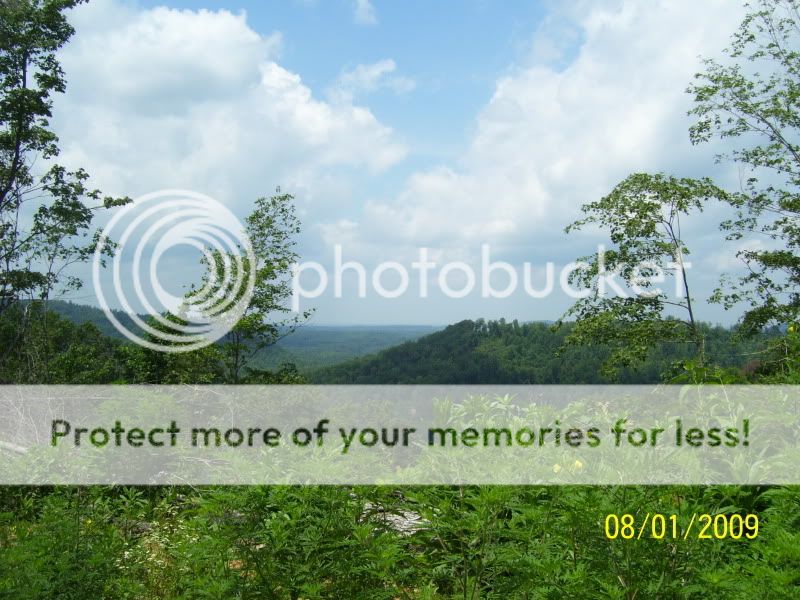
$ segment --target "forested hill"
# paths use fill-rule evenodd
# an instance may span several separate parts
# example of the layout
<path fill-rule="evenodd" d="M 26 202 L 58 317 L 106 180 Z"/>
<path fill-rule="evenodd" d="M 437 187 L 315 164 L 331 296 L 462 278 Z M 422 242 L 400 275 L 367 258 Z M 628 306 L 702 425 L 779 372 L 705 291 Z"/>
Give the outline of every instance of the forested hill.
<path fill-rule="evenodd" d="M 126 339 L 124 335 L 120 333 L 108 319 L 102 309 L 92 306 L 84 305 L 62 300 L 49 300 L 46 307 L 51 311 L 73 323 L 80 325 L 91 322 L 105 336 L 122 340 Z M 129 314 L 118 310 L 112 310 L 114 315 L 127 329 L 139 333 L 139 329 Z M 142 320 L 147 318 L 143 315 L 138 315 Z"/>
<path fill-rule="evenodd" d="M 560 356 L 555 355 L 569 331 L 569 323 L 555 333 L 547 323 L 525 323 L 499 321 L 465 320 L 430 335 L 382 351 L 374 355 L 363 357 L 312 372 L 309 377 L 313 383 L 349 384 L 568 384 L 609 382 L 601 374 L 601 366 L 608 353 L 597 347 L 571 347 Z M 708 359 L 721 367 L 741 368 L 751 361 L 753 352 L 763 345 L 764 339 L 743 342 L 736 339 L 733 331 L 722 327 L 704 326 Z M 687 348 L 677 344 L 659 346 L 648 361 L 637 370 L 623 371 L 617 380 L 622 383 L 649 383 L 662 381 L 662 375 L 677 361 L 689 355 Z"/>
<path fill-rule="evenodd" d="M 378 325 L 368 326 L 337 326 L 303 325 L 295 331 L 260 351 L 253 357 L 250 367 L 275 371 L 288 362 L 295 365 L 299 371 L 304 373 L 310 370 L 329 366 L 388 348 L 409 340 L 413 340 L 442 328 L 434 326 L 415 326 L 411 325 L 387 326 Z M 47 306 L 49 310 L 77 325 L 89 323 L 95 326 L 104 336 L 127 342 L 127 338 L 117 330 L 100 308 L 59 300 L 50 300 Z M 113 315 L 129 330 L 140 333 L 130 314 L 115 310 Z M 139 315 L 142 320 L 146 320 L 147 316 Z"/>
<path fill-rule="evenodd" d="M 416 339 L 442 329 L 435 326 L 332 326 L 311 325 L 300 327 L 292 333 L 280 339 L 277 343 L 262 350 L 254 357 L 253 366 L 261 369 L 274 370 L 287 363 L 294 364 L 301 373 L 341 363 L 347 360 L 369 355 L 407 341 Z"/>

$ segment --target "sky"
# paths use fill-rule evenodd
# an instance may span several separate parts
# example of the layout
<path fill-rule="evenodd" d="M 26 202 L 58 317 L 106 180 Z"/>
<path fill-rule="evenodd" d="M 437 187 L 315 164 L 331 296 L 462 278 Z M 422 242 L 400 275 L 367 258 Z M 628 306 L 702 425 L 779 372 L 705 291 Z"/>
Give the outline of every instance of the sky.
<path fill-rule="evenodd" d="M 298 0 L 247 2 L 94 0 L 69 12 L 77 33 L 60 55 L 68 83 L 67 93 L 57 99 L 52 123 L 61 140 L 61 164 L 86 169 L 103 192 L 135 197 L 162 189 L 184 188 L 214 197 L 243 219 L 257 198 L 280 190 L 293 193 L 303 226 L 298 247 L 302 260 L 332 266 L 335 245 L 341 245 L 343 259 L 362 262 L 369 273 L 386 260 L 410 266 L 424 246 L 438 265 L 452 260 L 479 265 L 482 244 L 490 245 L 492 258 L 518 265 L 564 264 L 594 251 L 602 236 L 595 232 L 563 234 L 584 203 L 599 199 L 628 174 L 643 171 L 689 176 L 712 175 L 720 185 L 735 186 L 740 174 L 730 165 L 714 163 L 719 146 L 692 147 L 688 138 L 690 96 L 684 92 L 704 57 L 718 57 L 744 13 L 736 0 L 633 0 L 401 2 L 374 0 Z M 398 298 L 359 297 L 352 272 L 344 278 L 344 298 L 335 298 L 331 288 L 301 306 L 316 309 L 312 321 L 321 324 L 448 324 L 465 318 L 557 319 L 572 301 L 558 292 L 538 300 L 519 292 L 507 298 L 486 298 L 476 292 L 455 300 L 442 294 L 434 277 L 427 299 L 410 292 Z M 684 233 L 692 254 L 692 278 L 701 319 L 729 324 L 739 316 L 705 302 L 722 273 L 736 266 L 717 226 L 725 209 L 711 206 L 704 215 L 685 224 Z M 197 276 L 197 259 L 178 253 L 163 265 L 166 279 L 181 287 Z M 89 285 L 71 298 L 95 304 Z"/>

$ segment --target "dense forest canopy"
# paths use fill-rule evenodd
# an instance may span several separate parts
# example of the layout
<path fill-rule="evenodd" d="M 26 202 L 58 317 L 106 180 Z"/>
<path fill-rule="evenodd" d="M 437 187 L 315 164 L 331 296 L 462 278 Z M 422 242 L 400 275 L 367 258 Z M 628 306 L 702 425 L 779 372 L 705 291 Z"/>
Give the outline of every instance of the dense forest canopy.
<path fill-rule="evenodd" d="M 571 346 L 558 353 L 572 329 L 571 324 L 554 331 L 549 324 L 466 320 L 415 341 L 410 341 L 376 354 L 312 372 L 308 379 L 316 383 L 355 384 L 521 384 L 657 383 L 663 381 L 686 382 L 687 373 L 683 361 L 691 342 L 663 342 L 651 351 L 647 360 L 633 368 L 622 369 L 614 379 L 601 372 L 612 351 L 605 347 Z M 705 339 L 709 358 L 718 368 L 715 374 L 727 382 L 743 382 L 757 375 L 769 341 L 779 336 L 777 331 L 754 338 L 743 338 L 733 329 L 698 324 Z"/>

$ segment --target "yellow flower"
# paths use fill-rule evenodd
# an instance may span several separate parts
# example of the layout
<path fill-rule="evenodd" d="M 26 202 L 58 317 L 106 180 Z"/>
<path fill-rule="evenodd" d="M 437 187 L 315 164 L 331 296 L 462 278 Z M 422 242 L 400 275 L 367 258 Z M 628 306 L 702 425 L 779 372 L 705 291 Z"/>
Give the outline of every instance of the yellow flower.
<path fill-rule="evenodd" d="M 555 464 L 553 467 L 553 471 L 554 473 L 558 473 L 560 472 L 562 468 L 560 464 Z"/>
<path fill-rule="evenodd" d="M 584 465 L 580 460 L 576 459 L 574 464 L 574 468 L 578 470 L 582 469 Z"/>

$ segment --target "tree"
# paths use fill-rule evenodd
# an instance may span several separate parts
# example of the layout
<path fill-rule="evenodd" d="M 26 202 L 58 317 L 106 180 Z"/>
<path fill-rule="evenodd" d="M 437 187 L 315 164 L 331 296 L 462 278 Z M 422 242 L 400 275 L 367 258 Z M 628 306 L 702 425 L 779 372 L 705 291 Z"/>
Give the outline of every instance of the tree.
<path fill-rule="evenodd" d="M 90 322 L 78 325 L 51 312 L 46 311 L 42 303 L 27 303 L 16 305 L 8 309 L 0 321 L 0 347 L 6 349 L 4 359 L 0 364 L 0 384 L 103 384 L 120 380 L 125 375 L 119 353 L 120 345 L 117 341 L 105 336 Z M 17 324 L 25 319 L 29 325 L 21 331 Z"/>
<path fill-rule="evenodd" d="M 119 353 L 125 372 L 125 378 L 128 383 L 143 384 L 210 384 L 223 382 L 222 355 L 220 349 L 214 344 L 186 352 L 166 352 L 133 344 L 122 345 Z M 182 335 L 181 327 L 185 327 L 189 323 L 181 317 L 170 313 L 162 314 L 164 323 L 151 316 L 147 320 L 147 324 L 157 331 L 178 336 Z M 164 346 L 165 340 L 148 332 L 144 337 L 149 341 Z M 180 342 L 169 342 L 174 346 L 181 346 Z"/>
<path fill-rule="evenodd" d="M 245 229 L 251 245 L 252 259 L 243 248 L 239 257 L 216 250 L 209 252 L 209 258 L 204 260 L 206 268 L 201 289 L 212 289 L 211 294 L 227 300 L 244 292 L 244 287 L 240 283 L 254 273 L 253 295 L 244 313 L 225 336 L 221 345 L 228 381 L 239 384 L 251 358 L 258 352 L 294 330 L 299 323 L 310 315 L 310 311 L 291 317 L 283 317 L 291 311 L 287 304 L 292 292 L 289 276 L 293 265 L 298 259 L 295 236 L 300 233 L 300 223 L 295 214 L 292 194 L 281 194 L 279 190 L 274 196 L 257 198 L 253 212 L 246 218 Z M 243 273 L 232 273 L 233 277 L 225 278 L 226 269 L 233 269 L 236 264 L 242 265 Z M 194 289 L 188 296 L 198 293 Z"/>
<path fill-rule="evenodd" d="M 90 232 L 89 227 L 96 209 L 124 204 L 128 198 L 114 199 L 87 187 L 88 174 L 82 169 L 70 172 L 52 161 L 59 155 L 58 139 L 49 127 L 53 93 L 64 93 L 66 84 L 56 53 L 75 33 L 63 13 L 82 0 L 0 0 L 0 316 L 22 299 L 46 300 L 56 286 L 62 284 L 67 288 L 78 288 L 82 282 L 67 274 L 68 267 L 76 262 L 85 261 L 94 253 L 99 238 Z M 42 159 L 51 166 L 39 168 L 33 166 L 37 159 Z M 24 319 L 19 324 L 20 335 L 28 322 Z"/>
<path fill-rule="evenodd" d="M 566 339 L 566 345 L 602 344 L 612 351 L 603 370 L 613 377 L 619 368 L 640 365 L 659 342 L 691 343 L 698 359 L 702 364 L 704 353 L 704 338 L 695 313 L 684 257 L 690 253 L 681 234 L 681 217 L 702 210 L 705 203 L 711 199 L 724 200 L 728 196 L 708 179 L 698 180 L 640 173 L 631 175 L 620 183 L 605 198 L 582 206 L 585 217 L 567 226 L 566 233 L 579 230 L 588 225 L 597 225 L 608 231 L 614 247 L 580 259 L 584 267 L 571 271 L 570 282 L 586 294 L 573 305 L 555 326 L 560 328 L 565 317 L 574 317 L 576 322 Z M 614 277 L 622 282 L 614 295 L 607 294 Z M 666 278 L 676 279 L 673 292 L 662 289 Z"/>
<path fill-rule="evenodd" d="M 705 71 L 696 75 L 696 80 L 687 90 L 694 95 L 695 107 L 689 112 L 698 119 L 689 131 L 693 144 L 707 143 L 713 139 L 739 141 L 744 145 L 717 156 L 718 160 L 730 160 L 742 166 L 745 177 L 741 193 L 728 195 L 728 200 L 737 210 L 737 216 L 721 225 L 731 239 L 742 239 L 746 236 L 756 236 L 755 245 L 745 247 L 737 253 L 746 266 L 746 273 L 735 281 L 725 280 L 713 298 L 729 308 L 744 301 L 749 307 L 742 318 L 746 331 L 755 332 L 772 323 L 785 324 L 800 320 L 800 144 L 800 14 L 797 0 L 760 0 L 748 5 L 749 11 L 724 52 L 728 60 L 724 64 L 712 59 L 704 60 Z"/>

